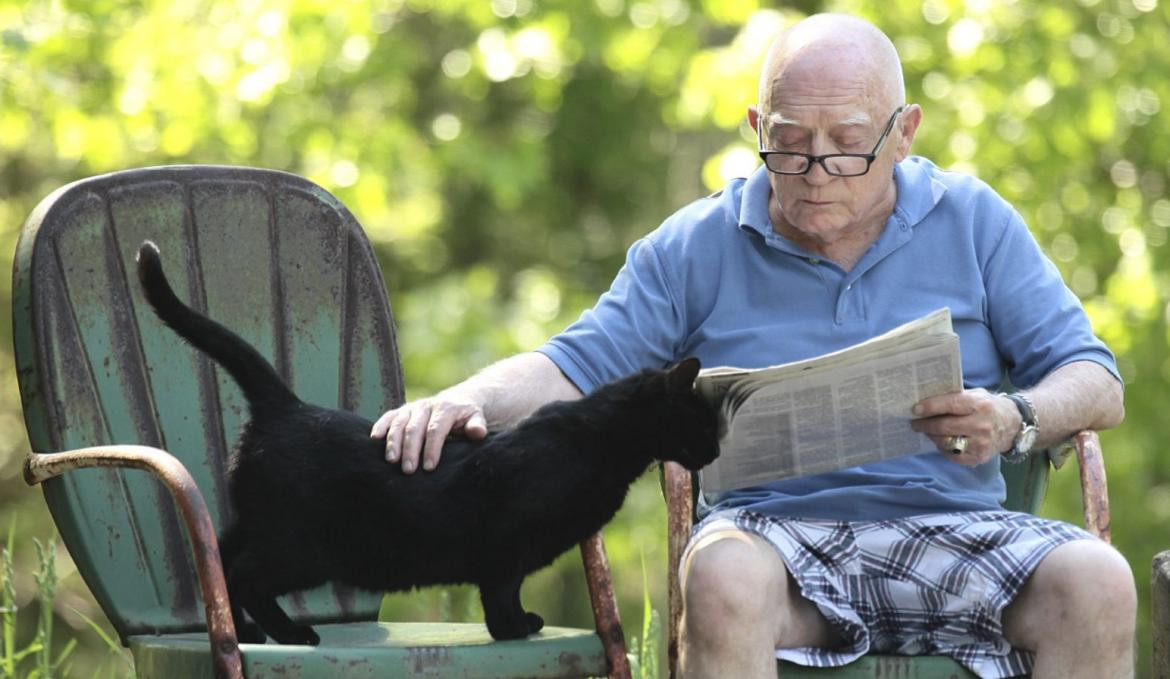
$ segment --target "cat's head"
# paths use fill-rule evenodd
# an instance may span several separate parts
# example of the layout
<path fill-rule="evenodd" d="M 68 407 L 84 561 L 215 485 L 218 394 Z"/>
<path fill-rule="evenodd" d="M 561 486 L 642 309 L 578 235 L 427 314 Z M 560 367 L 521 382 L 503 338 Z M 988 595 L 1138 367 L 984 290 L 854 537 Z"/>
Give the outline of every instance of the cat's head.
<path fill-rule="evenodd" d="M 700 361 L 691 356 L 664 371 L 666 397 L 664 401 L 663 421 L 659 423 L 662 440 L 660 459 L 674 461 L 693 471 L 697 470 L 713 461 L 719 455 L 719 440 L 718 421 L 715 408 L 695 392 L 694 383 L 700 369 Z"/>

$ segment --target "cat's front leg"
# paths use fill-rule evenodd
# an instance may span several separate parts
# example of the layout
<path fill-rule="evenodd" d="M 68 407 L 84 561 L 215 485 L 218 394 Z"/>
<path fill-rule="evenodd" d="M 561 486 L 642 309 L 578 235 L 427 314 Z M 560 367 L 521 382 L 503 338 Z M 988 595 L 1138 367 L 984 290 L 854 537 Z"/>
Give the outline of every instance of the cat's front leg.
<path fill-rule="evenodd" d="M 516 576 L 499 581 L 487 582 L 479 584 L 482 603 L 485 615 L 485 622 L 492 637 L 497 640 L 520 639 L 537 632 L 543 627 L 543 619 L 537 614 L 524 611 L 521 605 L 519 593 L 524 576 Z"/>

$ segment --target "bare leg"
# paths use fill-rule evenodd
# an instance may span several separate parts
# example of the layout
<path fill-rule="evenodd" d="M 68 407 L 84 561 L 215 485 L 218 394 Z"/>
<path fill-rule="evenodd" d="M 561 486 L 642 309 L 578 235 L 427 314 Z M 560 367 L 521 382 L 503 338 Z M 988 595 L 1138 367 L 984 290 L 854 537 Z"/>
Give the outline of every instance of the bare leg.
<path fill-rule="evenodd" d="M 1037 679 L 1083 677 L 1106 677 L 1121 679 L 1134 676 L 1134 647 L 1136 616 L 1136 597 L 1133 576 L 1128 564 L 1116 550 L 1102 542 L 1083 540 L 1064 544 L 1054 549 L 1039 565 L 1014 602 L 1005 609 L 1003 617 L 1005 636 L 1013 646 L 1036 652 L 1033 676 Z"/>
<path fill-rule="evenodd" d="M 679 675 L 687 679 L 737 677 L 774 679 L 776 672 L 775 648 L 834 647 L 844 643 L 815 605 L 803 598 L 774 548 L 761 538 L 745 532 L 729 530 L 707 535 L 693 548 L 683 566 L 682 581 L 684 604 L 680 638 Z"/>

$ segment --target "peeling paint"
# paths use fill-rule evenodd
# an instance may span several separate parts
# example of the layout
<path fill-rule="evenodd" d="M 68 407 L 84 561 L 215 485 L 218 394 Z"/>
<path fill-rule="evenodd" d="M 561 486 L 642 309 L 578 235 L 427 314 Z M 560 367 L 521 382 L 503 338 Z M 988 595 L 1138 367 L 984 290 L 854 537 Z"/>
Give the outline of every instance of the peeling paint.
<path fill-rule="evenodd" d="M 425 674 L 451 663 L 450 648 L 438 646 L 430 647 L 415 647 L 409 649 L 409 663 L 413 666 L 414 674 Z"/>

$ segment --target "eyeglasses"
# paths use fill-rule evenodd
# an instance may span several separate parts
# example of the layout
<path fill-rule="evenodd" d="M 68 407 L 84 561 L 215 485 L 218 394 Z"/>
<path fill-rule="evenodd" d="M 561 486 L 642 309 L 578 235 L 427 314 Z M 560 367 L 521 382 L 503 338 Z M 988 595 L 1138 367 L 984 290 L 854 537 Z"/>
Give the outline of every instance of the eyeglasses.
<path fill-rule="evenodd" d="M 894 126 L 895 121 L 907 106 L 902 104 L 892 115 L 872 151 L 866 154 L 829 154 L 817 156 L 801 153 L 764 150 L 762 135 L 763 124 L 762 119 L 757 122 L 757 129 L 759 144 L 759 154 L 768 170 L 779 175 L 801 175 L 809 172 L 814 163 L 819 163 L 829 175 L 847 177 L 866 175 Z"/>

